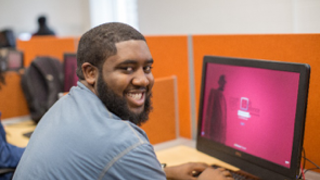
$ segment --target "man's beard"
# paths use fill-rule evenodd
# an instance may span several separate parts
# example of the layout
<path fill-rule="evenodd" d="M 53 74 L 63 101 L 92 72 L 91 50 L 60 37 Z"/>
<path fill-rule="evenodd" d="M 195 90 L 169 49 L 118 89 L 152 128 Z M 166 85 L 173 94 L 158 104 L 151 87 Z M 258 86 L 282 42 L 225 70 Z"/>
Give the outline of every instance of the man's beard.
<path fill-rule="evenodd" d="M 123 97 L 121 97 L 116 94 L 108 87 L 107 83 L 103 81 L 102 73 L 98 73 L 100 74 L 98 79 L 97 86 L 98 96 L 103 103 L 107 108 L 110 111 L 119 117 L 123 120 L 128 120 L 135 124 L 140 126 L 140 125 L 148 120 L 150 111 L 152 110 L 151 99 L 151 92 L 148 96 L 146 91 L 146 94 L 145 92 L 146 98 L 143 111 L 141 113 L 137 114 L 129 110 L 126 99 Z"/>

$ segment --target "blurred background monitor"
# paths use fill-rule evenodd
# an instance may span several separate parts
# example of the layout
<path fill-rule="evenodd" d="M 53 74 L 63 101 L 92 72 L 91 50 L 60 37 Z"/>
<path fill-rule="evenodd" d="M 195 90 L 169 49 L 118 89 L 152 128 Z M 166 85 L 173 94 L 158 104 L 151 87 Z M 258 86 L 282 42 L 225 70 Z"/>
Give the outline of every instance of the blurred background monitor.
<path fill-rule="evenodd" d="M 78 78 L 76 74 L 77 65 L 77 61 L 76 54 L 74 53 L 65 53 L 64 56 L 64 92 L 68 92 L 72 86 L 76 86 L 77 84 Z"/>
<path fill-rule="evenodd" d="M 24 66 L 24 56 L 23 52 L 15 49 L 7 48 L 2 48 L 0 49 L 1 65 L 1 69 L 2 71 L 19 70 L 23 68 Z"/>

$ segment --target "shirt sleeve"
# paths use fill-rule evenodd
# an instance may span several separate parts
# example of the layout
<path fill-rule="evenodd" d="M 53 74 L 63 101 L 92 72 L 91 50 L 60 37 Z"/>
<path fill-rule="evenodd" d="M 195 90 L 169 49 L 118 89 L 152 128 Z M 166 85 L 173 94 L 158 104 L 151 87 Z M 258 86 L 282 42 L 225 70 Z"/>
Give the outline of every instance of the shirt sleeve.
<path fill-rule="evenodd" d="M 17 165 L 24 151 L 24 148 L 20 148 L 10 144 L 6 142 L 5 132 L 3 127 L 1 123 L 0 124 L 0 164 L 0 168 L 15 168 Z"/>
<path fill-rule="evenodd" d="M 166 176 L 160 165 L 159 161 L 157 159 L 151 144 L 143 144 L 136 147 L 124 155 L 115 162 L 105 173 L 102 179 L 106 180 L 109 179 L 132 179 L 151 180 L 149 179 L 158 180 L 166 180 Z"/>

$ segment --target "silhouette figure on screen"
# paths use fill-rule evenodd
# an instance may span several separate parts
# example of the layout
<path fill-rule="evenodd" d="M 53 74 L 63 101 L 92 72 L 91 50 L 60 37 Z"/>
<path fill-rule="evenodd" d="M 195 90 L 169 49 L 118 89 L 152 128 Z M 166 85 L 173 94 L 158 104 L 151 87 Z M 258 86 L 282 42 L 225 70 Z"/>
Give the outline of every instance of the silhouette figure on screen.
<path fill-rule="evenodd" d="M 204 135 L 205 137 L 213 140 L 220 143 L 224 144 L 226 140 L 226 129 L 227 125 L 226 120 L 226 111 L 227 113 L 226 105 L 226 101 L 223 93 L 226 82 L 225 77 L 225 75 L 221 75 L 218 82 L 219 86 L 218 89 L 211 89 L 210 91 L 205 118 Z"/>
<path fill-rule="evenodd" d="M 49 28 L 47 24 L 47 20 L 45 16 L 40 16 L 38 19 L 38 24 L 39 26 L 38 31 L 33 34 L 33 36 L 49 35 L 55 35 L 55 32 Z"/>

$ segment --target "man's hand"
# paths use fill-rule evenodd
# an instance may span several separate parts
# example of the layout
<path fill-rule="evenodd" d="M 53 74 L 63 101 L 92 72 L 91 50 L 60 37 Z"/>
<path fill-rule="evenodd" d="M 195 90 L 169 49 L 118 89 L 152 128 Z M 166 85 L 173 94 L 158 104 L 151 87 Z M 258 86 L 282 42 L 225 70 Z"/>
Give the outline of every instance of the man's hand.
<path fill-rule="evenodd" d="M 234 180 L 234 179 L 230 173 L 230 172 L 226 170 L 223 168 L 219 168 L 215 169 L 211 167 L 208 167 L 199 175 L 198 180 Z"/>
<path fill-rule="evenodd" d="M 230 173 L 221 168 L 217 169 L 214 169 L 208 166 L 207 164 L 203 163 L 186 163 L 184 164 L 165 168 L 164 170 L 168 179 L 181 180 L 198 180 L 196 179 L 203 180 L 233 180 L 233 179 Z M 194 176 L 198 174 L 201 173 L 199 177 L 198 178 Z"/>
<path fill-rule="evenodd" d="M 164 170 L 168 179 L 181 180 L 196 180 L 197 178 L 193 176 L 195 173 L 204 171 L 208 166 L 207 164 L 203 163 L 187 163 L 180 165 L 176 166 L 166 167 Z"/>

